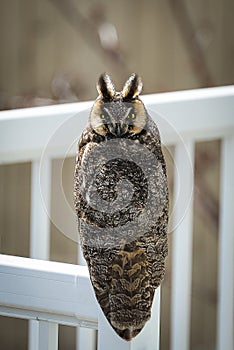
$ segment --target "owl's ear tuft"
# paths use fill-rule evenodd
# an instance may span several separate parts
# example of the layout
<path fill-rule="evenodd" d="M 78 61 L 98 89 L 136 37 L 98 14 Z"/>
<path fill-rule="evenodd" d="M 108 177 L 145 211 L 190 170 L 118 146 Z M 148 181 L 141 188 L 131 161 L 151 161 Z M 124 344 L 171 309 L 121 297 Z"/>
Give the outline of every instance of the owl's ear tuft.
<path fill-rule="evenodd" d="M 103 73 L 99 78 L 99 79 L 97 83 L 97 90 L 100 96 L 104 98 L 105 99 L 113 99 L 115 95 L 115 88 L 113 83 L 109 75 L 105 73 Z"/>
<path fill-rule="evenodd" d="M 126 82 L 124 86 L 122 91 L 122 95 L 123 99 L 133 99 L 138 97 L 142 90 L 143 86 L 142 80 L 141 79 L 137 74 L 133 73 Z"/>

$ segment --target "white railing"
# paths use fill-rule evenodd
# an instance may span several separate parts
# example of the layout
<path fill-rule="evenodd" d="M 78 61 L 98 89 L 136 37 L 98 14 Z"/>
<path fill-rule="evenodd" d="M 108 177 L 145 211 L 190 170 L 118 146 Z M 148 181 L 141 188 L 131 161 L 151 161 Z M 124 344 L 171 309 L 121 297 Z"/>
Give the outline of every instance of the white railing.
<path fill-rule="evenodd" d="M 27 161 L 32 161 L 31 192 L 31 219 L 30 256 L 35 259 L 28 259 L 2 255 L 0 261 L 1 282 L 0 287 L 0 314 L 30 319 L 30 329 L 29 348 L 34 350 L 57 349 L 58 323 L 98 329 L 98 350 L 109 349 L 110 343 L 112 350 L 142 349 L 153 350 L 159 348 L 159 290 L 156 296 L 153 309 L 153 317 L 143 332 L 131 343 L 124 342 L 113 333 L 98 307 L 90 284 L 86 267 L 36 260 L 49 258 L 49 213 L 51 193 L 51 162 L 53 158 L 62 158 L 75 155 L 76 149 L 75 142 L 87 122 L 87 110 L 92 106 L 90 102 L 0 112 L 0 163 L 9 163 Z M 192 262 L 193 184 L 194 146 L 196 141 L 218 139 L 222 139 L 220 198 L 219 255 L 217 346 L 217 350 L 233 350 L 234 323 L 233 319 L 234 307 L 234 165 L 234 86 L 213 88 L 143 96 L 144 101 L 160 129 L 163 143 L 175 146 L 174 203 L 172 219 L 169 225 L 173 228 L 172 295 L 171 320 L 171 350 L 189 350 Z M 79 336 L 78 350 L 94 349 L 93 340 L 86 344 L 87 338 Z"/>

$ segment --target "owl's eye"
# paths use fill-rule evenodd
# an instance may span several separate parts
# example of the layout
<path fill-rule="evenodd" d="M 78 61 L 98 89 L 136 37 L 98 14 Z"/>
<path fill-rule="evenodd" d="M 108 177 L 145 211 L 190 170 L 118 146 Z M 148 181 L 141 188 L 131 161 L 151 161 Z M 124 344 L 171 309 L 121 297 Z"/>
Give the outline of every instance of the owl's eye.
<path fill-rule="evenodd" d="M 103 114 L 100 116 L 103 121 L 105 119 L 105 115 Z"/>
<path fill-rule="evenodd" d="M 130 113 L 128 116 L 128 118 L 133 120 L 134 118 L 135 120 L 136 116 L 134 113 Z"/>

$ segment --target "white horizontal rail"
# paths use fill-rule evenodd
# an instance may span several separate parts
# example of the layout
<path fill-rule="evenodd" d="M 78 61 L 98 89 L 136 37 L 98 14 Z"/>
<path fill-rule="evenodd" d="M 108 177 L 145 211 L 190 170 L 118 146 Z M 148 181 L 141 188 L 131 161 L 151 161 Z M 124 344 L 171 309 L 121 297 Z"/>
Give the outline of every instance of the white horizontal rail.
<path fill-rule="evenodd" d="M 0 112 L 0 162 L 12 162 L 29 161 L 40 157 L 45 150 L 52 157 L 64 157 L 64 155 L 74 155 L 76 151 L 76 141 L 87 122 L 88 114 L 92 105 L 92 101 L 86 102 L 32 108 Z M 212 88 L 158 94 L 146 95 L 141 98 L 145 103 L 159 127 L 162 135 L 163 143 L 168 144 L 177 143 L 180 138 L 192 136 L 194 140 L 198 139 L 220 138 L 233 132 L 234 128 L 234 120 L 233 116 L 234 104 L 234 86 Z"/>
<path fill-rule="evenodd" d="M 84 103 L 54 105 L 50 106 L 38 107 L 7 111 L 0 112 L 0 162 L 7 162 L 9 163 L 25 161 L 29 161 L 40 158 L 48 142 L 52 140 L 50 144 L 50 153 L 54 156 L 64 155 L 64 151 L 71 146 L 71 140 L 74 141 L 79 135 L 87 122 L 87 108 L 91 108 L 92 102 L 83 102 Z M 75 145 L 72 150 L 75 152 Z"/>
<path fill-rule="evenodd" d="M 97 309 L 97 304 L 90 281 L 87 267 L 69 264 L 61 263 L 4 255 L 0 255 L 0 314 L 9 316 L 53 322 L 76 326 L 88 327 L 97 329 L 97 322 L 98 318 Z"/>
<path fill-rule="evenodd" d="M 57 336 L 58 334 L 57 323 L 86 327 L 90 328 L 99 329 L 98 336 L 98 350 L 107 350 L 111 347 L 112 350 L 140 350 L 144 347 L 145 350 L 159 350 L 159 344 L 160 290 L 156 291 L 152 309 L 152 316 L 138 337 L 131 342 L 127 342 L 117 336 L 105 319 L 95 298 L 89 278 L 87 267 L 82 266 L 17 257 L 4 255 L 0 255 L 0 314 L 7 316 L 16 317 L 35 320 L 34 329 L 35 341 L 30 343 L 35 345 L 35 350 L 57 350 Z"/>

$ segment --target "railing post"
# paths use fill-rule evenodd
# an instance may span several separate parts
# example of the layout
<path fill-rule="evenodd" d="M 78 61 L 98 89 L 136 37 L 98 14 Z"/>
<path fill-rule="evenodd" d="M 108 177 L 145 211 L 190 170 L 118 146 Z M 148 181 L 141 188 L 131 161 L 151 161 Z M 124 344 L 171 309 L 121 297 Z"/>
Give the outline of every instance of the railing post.
<path fill-rule="evenodd" d="M 76 349 L 79 350 L 85 349 L 86 350 L 94 350 L 96 345 L 96 331 L 92 329 L 77 327 L 76 334 Z M 80 244 L 78 244 L 78 264 L 84 266 L 86 265 L 86 262 L 83 256 L 83 254 L 81 250 Z"/>
<path fill-rule="evenodd" d="M 31 258 L 48 260 L 50 251 L 50 222 L 49 213 L 46 212 L 46 208 L 50 208 L 50 203 L 51 191 L 50 187 L 51 181 L 51 160 L 46 158 L 43 162 L 43 166 L 42 170 L 40 160 L 36 160 L 32 162 L 31 171 L 31 202 L 30 225 L 30 256 Z M 38 343 L 38 331 L 40 322 L 31 320 L 29 323 L 29 350 L 35 350 Z M 44 328 L 42 327 L 40 334 L 42 333 Z M 37 350 L 44 349 L 41 348 Z"/>
<path fill-rule="evenodd" d="M 175 156 L 174 160 L 175 164 L 174 187 L 174 223 L 175 229 L 173 233 L 172 272 L 172 298 L 171 321 L 171 350 L 189 350 L 190 320 L 191 298 L 192 264 L 192 255 L 193 211 L 193 180 L 194 144 L 191 140 L 189 142 L 177 144 L 175 150 Z"/>
<path fill-rule="evenodd" d="M 221 164 L 221 175 L 220 198 L 220 225 L 219 248 L 219 268 L 218 291 L 218 324 L 217 335 L 218 333 L 217 346 L 218 350 L 234 350 L 234 215 L 233 211 L 234 207 L 234 137 L 225 139 L 222 141 Z"/>
<path fill-rule="evenodd" d="M 31 258 L 48 260 L 50 252 L 50 223 L 49 212 L 45 211 L 50 208 L 51 186 L 50 188 L 51 180 L 51 159 L 45 159 L 41 165 L 40 160 L 32 161 L 31 180 L 31 205 L 30 228 L 30 256 Z"/>
<path fill-rule="evenodd" d="M 159 342 L 160 314 L 160 288 L 158 288 L 155 293 L 154 301 L 152 307 L 152 315 L 150 320 L 146 324 L 142 331 L 130 342 L 121 339 L 114 331 L 106 319 L 101 309 L 99 309 L 98 324 L 98 350 L 147 350 L 159 350 Z"/>
<path fill-rule="evenodd" d="M 31 341 L 31 347 L 35 350 L 57 350 L 58 348 L 58 325 L 59 324 L 45 321 L 33 321 L 33 328 L 34 332 L 33 333 L 34 337 Z"/>
<path fill-rule="evenodd" d="M 45 321 L 40 321 L 39 324 L 39 349 L 37 350 L 57 350 L 58 348 L 58 325 L 59 324 Z"/>

